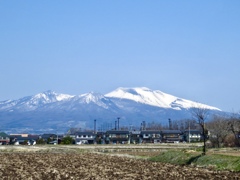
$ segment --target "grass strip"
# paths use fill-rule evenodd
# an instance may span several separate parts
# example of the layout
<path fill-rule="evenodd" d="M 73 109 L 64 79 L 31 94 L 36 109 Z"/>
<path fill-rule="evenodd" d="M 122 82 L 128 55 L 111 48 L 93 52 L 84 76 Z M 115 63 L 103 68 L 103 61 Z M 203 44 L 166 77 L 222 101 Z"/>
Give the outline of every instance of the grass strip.
<path fill-rule="evenodd" d="M 169 163 L 179 165 L 190 165 L 190 164 L 203 167 L 209 167 L 213 168 L 217 170 L 228 170 L 233 171 L 240 172 L 240 157 L 234 156 L 225 155 L 217 154 L 208 154 L 204 156 L 203 156 L 198 152 L 190 152 L 182 150 L 178 151 L 172 150 L 164 152 L 163 152 L 156 156 L 152 157 L 149 158 L 150 161 L 159 162 Z"/>

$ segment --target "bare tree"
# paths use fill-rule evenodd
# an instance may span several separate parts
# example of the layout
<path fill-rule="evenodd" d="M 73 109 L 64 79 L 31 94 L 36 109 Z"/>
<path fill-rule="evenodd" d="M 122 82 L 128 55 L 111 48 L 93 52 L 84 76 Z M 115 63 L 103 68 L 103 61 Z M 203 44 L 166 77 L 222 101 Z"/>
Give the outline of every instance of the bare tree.
<path fill-rule="evenodd" d="M 218 116 L 214 116 L 212 120 L 210 122 L 206 123 L 206 126 L 210 132 L 210 136 L 209 138 L 213 146 L 217 146 L 218 148 L 223 144 L 225 139 L 229 133 L 228 128 L 228 120 L 227 122 L 226 118 Z"/>
<path fill-rule="evenodd" d="M 196 129 L 199 127 L 196 125 L 196 121 L 195 120 L 187 119 L 182 119 L 178 120 L 172 121 L 172 129 L 177 130 L 182 130 L 182 131 L 190 128 L 191 129 Z"/>
<path fill-rule="evenodd" d="M 174 130 L 179 130 L 180 128 L 180 122 L 177 120 L 172 120 L 171 123 L 171 129 Z"/>
<path fill-rule="evenodd" d="M 204 145 L 203 146 L 203 150 L 202 155 L 206 155 L 206 139 L 207 133 L 205 127 L 205 122 L 207 118 L 209 110 L 207 109 L 203 106 L 198 106 L 200 107 L 194 107 L 192 111 L 193 118 L 195 119 L 197 124 L 199 124 L 199 126 L 200 126 L 202 130 L 203 140 Z"/>
<path fill-rule="evenodd" d="M 80 128 L 75 128 L 73 127 L 69 129 L 66 134 L 68 135 L 78 133 L 76 132 L 81 132 L 83 130 Z"/>
<path fill-rule="evenodd" d="M 233 116 L 233 117 L 229 119 L 227 125 L 229 126 L 227 126 L 229 131 L 233 133 L 235 140 L 235 144 L 236 146 L 240 146 L 240 140 L 239 136 L 240 130 L 240 118 L 236 116 Z"/>
<path fill-rule="evenodd" d="M 162 130 L 163 128 L 162 124 L 157 122 L 152 121 L 152 122 L 147 124 L 146 130 Z"/>

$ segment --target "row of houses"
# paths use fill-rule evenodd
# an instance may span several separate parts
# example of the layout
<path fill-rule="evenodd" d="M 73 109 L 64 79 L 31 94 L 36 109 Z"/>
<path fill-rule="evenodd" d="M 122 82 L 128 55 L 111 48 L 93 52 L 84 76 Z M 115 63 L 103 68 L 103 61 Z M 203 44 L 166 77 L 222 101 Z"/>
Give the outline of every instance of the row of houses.
<path fill-rule="evenodd" d="M 1 132 L 0 135 L 0 145 L 33 145 L 37 144 L 38 141 L 41 140 L 41 142 L 45 142 L 47 144 L 54 144 L 54 140 L 55 142 L 57 138 L 57 135 L 53 134 L 34 135 L 30 134 L 12 134 L 8 135 L 5 133 Z M 64 137 L 63 136 L 59 136 L 59 140 L 62 140 L 60 139 Z"/>
<path fill-rule="evenodd" d="M 114 130 L 113 130 L 108 130 L 110 131 L 102 132 L 96 132 L 98 133 L 90 132 L 78 132 L 68 135 L 74 139 L 76 144 L 91 144 L 95 143 L 100 144 L 127 144 L 134 143 L 132 144 L 145 143 L 160 143 L 165 142 L 163 143 L 178 142 L 197 142 L 202 140 L 203 139 L 201 131 L 197 130 L 179 131 L 181 130 L 164 130 L 160 131 L 156 130 L 134 131 Z"/>
<path fill-rule="evenodd" d="M 86 131 L 78 132 L 71 134 L 64 135 L 50 134 L 35 135 L 23 134 L 12 134 L 8 135 L 0 133 L 0 144 L 11 144 L 18 145 L 22 144 L 27 145 L 35 145 L 36 143 L 57 144 L 61 143 L 62 138 L 69 136 L 74 140 L 73 143 L 76 144 L 127 144 L 134 143 L 132 144 L 145 143 L 159 143 L 166 142 L 164 143 L 175 142 L 194 142 L 201 141 L 203 137 L 202 136 L 201 131 L 197 130 L 188 130 L 184 131 L 176 130 L 161 130 L 163 131 L 155 130 L 132 131 L 122 130 L 108 130 L 110 131 L 100 132 Z"/>

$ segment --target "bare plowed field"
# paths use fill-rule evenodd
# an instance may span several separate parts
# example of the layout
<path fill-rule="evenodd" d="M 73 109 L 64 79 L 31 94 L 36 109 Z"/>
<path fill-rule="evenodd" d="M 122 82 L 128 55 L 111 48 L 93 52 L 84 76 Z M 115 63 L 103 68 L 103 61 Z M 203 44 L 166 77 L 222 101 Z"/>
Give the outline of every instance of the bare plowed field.
<path fill-rule="evenodd" d="M 0 179 L 67 179 L 112 179 L 137 179 L 141 180 L 146 179 L 215 179 L 239 179 L 240 175 L 239 173 L 210 171 L 212 170 L 193 167 L 186 167 L 160 163 L 150 162 L 146 160 L 142 160 L 131 158 L 98 154 L 90 153 L 19 153 L 13 152 L 15 153 L 0 153 Z"/>

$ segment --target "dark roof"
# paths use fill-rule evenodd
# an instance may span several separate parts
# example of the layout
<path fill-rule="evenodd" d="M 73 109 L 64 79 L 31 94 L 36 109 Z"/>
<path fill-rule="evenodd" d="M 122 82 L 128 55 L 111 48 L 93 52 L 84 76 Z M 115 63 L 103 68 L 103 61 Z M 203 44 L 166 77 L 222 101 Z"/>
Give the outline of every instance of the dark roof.
<path fill-rule="evenodd" d="M 37 135 L 30 135 L 22 137 L 21 135 L 11 135 L 9 136 L 11 139 L 15 139 L 20 140 L 20 139 L 27 140 L 35 140 L 39 139 L 39 136 Z"/>
<path fill-rule="evenodd" d="M 123 130 L 110 130 L 105 133 L 109 134 L 129 134 L 129 131 Z"/>
<path fill-rule="evenodd" d="M 14 138 L 23 137 L 21 135 L 9 135 L 10 138 Z"/>
<path fill-rule="evenodd" d="M 99 135 L 102 135 L 106 133 L 102 131 L 100 131 L 96 133 Z"/>
<path fill-rule="evenodd" d="M 32 140 L 37 140 L 37 139 L 29 137 L 23 137 L 19 136 L 21 137 L 16 137 L 16 140 L 19 141 L 24 141 L 27 140 L 25 141 Z"/>
<path fill-rule="evenodd" d="M 42 133 L 41 138 L 45 138 L 44 139 L 46 138 L 55 137 L 58 135 L 54 134 L 43 134 Z"/>
<path fill-rule="evenodd" d="M 164 134 L 181 134 L 183 132 L 180 130 L 162 130 L 161 132 Z"/>
<path fill-rule="evenodd" d="M 145 130 L 140 132 L 142 133 L 140 134 L 160 134 L 161 132 L 157 130 Z"/>
<path fill-rule="evenodd" d="M 190 128 L 190 133 L 197 133 L 201 134 L 202 132 L 199 130 L 191 130 Z M 186 130 L 183 132 L 188 133 L 189 133 L 189 130 Z"/>

